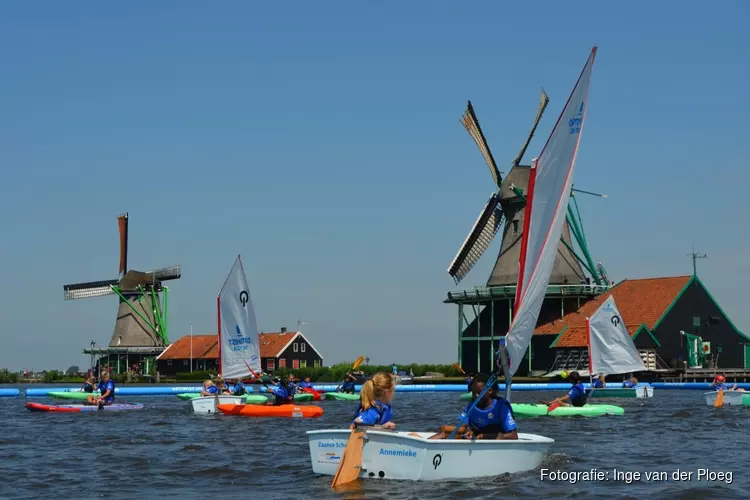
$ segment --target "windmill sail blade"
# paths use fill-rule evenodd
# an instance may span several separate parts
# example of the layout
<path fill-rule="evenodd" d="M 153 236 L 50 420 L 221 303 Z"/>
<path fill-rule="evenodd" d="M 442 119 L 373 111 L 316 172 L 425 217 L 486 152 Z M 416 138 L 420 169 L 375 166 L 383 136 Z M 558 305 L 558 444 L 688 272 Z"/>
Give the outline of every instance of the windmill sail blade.
<path fill-rule="evenodd" d="M 493 194 L 490 198 L 480 214 L 473 227 L 448 269 L 448 273 L 452 276 L 457 284 L 466 276 L 490 245 L 501 225 L 503 217 L 497 194 Z"/>
<path fill-rule="evenodd" d="M 516 309 L 510 329 L 506 337 L 506 347 L 509 360 L 509 374 L 514 374 L 520 365 L 530 343 L 548 287 L 565 221 L 565 214 L 570 196 L 575 162 L 586 112 L 589 86 L 596 51 L 594 47 L 562 112 L 531 172 L 524 225 L 516 300 Z"/>
<path fill-rule="evenodd" d="M 615 302 L 614 298 L 611 294 L 607 299 L 588 320 L 588 338 L 591 373 L 612 375 L 643 371 L 647 369 L 624 323 Z"/>
<path fill-rule="evenodd" d="M 495 161 L 482 131 L 470 100 L 467 105 L 467 109 L 462 117 L 461 122 L 474 140 L 483 155 L 488 166 L 491 174 L 497 186 L 500 187 L 502 180 L 500 172 L 496 165 Z"/>
<path fill-rule="evenodd" d="M 180 265 L 173 266 L 145 272 L 146 274 L 160 281 L 164 281 L 178 279 L 181 277 L 181 272 Z"/>
<path fill-rule="evenodd" d="M 127 266 L 128 240 L 128 214 L 126 213 L 120 215 L 117 217 L 120 240 L 120 251 L 119 274 L 122 278 L 128 271 Z"/>
<path fill-rule="evenodd" d="M 549 102 L 549 99 L 545 91 L 541 89 L 540 101 L 536 117 L 532 128 L 526 140 L 514 161 L 512 165 L 515 166 L 519 165 L 532 139 L 538 125 Z"/>
<path fill-rule="evenodd" d="M 115 293 L 112 289 L 112 287 L 118 285 L 118 280 L 106 280 L 104 281 L 100 281 L 74 284 L 64 285 L 64 300 L 71 300 L 96 297 L 110 295 Z"/>

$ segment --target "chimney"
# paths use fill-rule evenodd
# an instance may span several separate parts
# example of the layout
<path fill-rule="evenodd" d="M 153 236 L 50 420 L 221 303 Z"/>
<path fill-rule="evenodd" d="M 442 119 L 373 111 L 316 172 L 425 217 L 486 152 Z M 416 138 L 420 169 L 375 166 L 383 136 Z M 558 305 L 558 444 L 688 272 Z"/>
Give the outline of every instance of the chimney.
<path fill-rule="evenodd" d="M 283 334 L 287 332 L 287 328 L 285 327 L 281 327 L 281 333 Z"/>

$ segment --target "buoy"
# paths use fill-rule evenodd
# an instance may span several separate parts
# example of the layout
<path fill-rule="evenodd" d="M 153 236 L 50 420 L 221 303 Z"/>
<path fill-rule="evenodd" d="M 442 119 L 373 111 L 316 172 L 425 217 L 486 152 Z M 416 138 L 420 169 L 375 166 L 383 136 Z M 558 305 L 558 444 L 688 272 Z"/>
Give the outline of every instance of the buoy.
<path fill-rule="evenodd" d="M 568 372 L 565 370 L 564 369 L 561 373 L 561 377 L 564 379 L 566 379 L 568 376 Z"/>

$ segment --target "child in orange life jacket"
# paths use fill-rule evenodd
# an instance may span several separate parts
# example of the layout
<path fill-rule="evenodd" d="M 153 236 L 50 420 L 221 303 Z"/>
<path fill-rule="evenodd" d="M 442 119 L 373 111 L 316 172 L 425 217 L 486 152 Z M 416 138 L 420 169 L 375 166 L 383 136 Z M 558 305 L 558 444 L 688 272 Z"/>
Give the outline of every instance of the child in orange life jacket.
<path fill-rule="evenodd" d="M 360 391 L 360 404 L 357 410 L 352 425 L 349 427 L 352 429 L 356 426 L 370 426 L 381 427 L 387 429 L 394 429 L 395 425 L 392 421 L 392 411 L 391 402 L 394 396 L 395 384 L 393 377 L 389 373 L 378 372 L 369 380 L 364 383 Z"/>

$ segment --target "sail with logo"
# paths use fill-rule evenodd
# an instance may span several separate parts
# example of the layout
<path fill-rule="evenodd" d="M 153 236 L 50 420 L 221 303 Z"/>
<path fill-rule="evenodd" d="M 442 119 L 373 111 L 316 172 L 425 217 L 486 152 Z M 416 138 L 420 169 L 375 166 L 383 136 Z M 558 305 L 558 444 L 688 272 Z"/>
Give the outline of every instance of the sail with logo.
<path fill-rule="evenodd" d="M 257 323 L 248 285 L 240 255 L 236 260 L 221 290 L 218 300 L 219 326 L 220 373 L 224 379 L 232 379 L 243 378 L 250 375 L 252 370 L 256 372 L 261 372 Z"/>
<path fill-rule="evenodd" d="M 591 373 L 612 375 L 646 371 L 647 369 L 626 327 L 612 295 L 610 295 L 605 301 L 587 321 L 589 352 L 589 368 Z"/>

